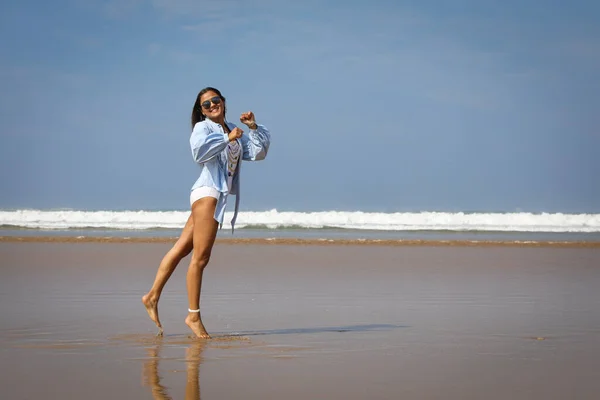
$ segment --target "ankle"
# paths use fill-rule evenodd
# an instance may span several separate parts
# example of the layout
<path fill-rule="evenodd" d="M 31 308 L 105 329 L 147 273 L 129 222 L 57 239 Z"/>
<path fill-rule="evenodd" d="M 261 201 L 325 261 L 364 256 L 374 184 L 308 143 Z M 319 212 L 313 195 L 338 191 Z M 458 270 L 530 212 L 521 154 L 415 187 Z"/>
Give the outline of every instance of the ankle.
<path fill-rule="evenodd" d="M 187 319 L 192 322 L 195 322 L 199 320 L 199 308 L 198 310 L 194 310 L 188 309 L 188 315 Z"/>
<path fill-rule="evenodd" d="M 160 296 L 160 292 L 155 291 L 154 289 L 150 289 L 146 294 L 145 297 L 151 300 L 157 300 Z"/>

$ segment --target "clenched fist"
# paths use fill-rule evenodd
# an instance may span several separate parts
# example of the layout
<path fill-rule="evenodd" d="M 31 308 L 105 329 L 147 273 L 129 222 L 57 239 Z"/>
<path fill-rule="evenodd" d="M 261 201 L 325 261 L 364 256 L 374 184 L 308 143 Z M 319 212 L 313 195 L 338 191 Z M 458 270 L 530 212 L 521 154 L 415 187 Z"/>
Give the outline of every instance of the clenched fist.
<path fill-rule="evenodd" d="M 242 113 L 240 117 L 240 121 L 251 129 L 256 129 L 257 125 L 256 125 L 254 113 L 250 111 L 251 112 Z"/>
<path fill-rule="evenodd" d="M 238 139 L 242 136 L 243 132 L 240 128 L 236 127 L 229 133 L 228 138 L 229 136 L 229 141 L 232 141 Z"/>

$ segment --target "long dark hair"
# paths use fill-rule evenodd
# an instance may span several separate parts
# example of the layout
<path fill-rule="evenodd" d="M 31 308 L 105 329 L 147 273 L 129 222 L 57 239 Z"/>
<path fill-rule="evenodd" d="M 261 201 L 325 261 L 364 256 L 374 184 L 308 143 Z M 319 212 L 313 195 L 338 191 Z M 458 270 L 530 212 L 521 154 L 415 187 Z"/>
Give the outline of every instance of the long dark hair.
<path fill-rule="evenodd" d="M 201 100 L 201 96 L 207 92 L 212 91 L 214 92 L 222 99 L 224 107 L 224 114 L 226 114 L 225 97 L 223 97 L 221 93 L 218 89 L 211 87 L 206 87 L 199 92 L 195 101 L 191 116 L 191 125 L 193 130 L 196 123 L 200 122 L 205 120 L 205 116 L 202 112 Z"/>

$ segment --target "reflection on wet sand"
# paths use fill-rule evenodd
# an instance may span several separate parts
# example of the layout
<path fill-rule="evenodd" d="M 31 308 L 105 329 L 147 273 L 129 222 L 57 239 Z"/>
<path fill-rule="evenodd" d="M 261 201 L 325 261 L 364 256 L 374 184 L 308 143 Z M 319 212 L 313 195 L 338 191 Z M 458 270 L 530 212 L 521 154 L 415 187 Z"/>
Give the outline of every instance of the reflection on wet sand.
<path fill-rule="evenodd" d="M 161 359 L 161 353 L 164 341 L 160 340 L 154 346 L 147 349 L 148 359 L 144 364 L 143 369 L 143 384 L 150 387 L 153 398 L 157 400 L 173 399 L 169 395 L 165 386 L 161 384 L 161 377 L 159 371 L 159 363 Z M 202 359 L 201 355 L 206 344 L 206 341 L 194 340 L 186 350 L 186 357 L 185 355 L 187 376 L 185 394 L 185 400 L 200 400 L 199 370 L 199 366 Z"/>

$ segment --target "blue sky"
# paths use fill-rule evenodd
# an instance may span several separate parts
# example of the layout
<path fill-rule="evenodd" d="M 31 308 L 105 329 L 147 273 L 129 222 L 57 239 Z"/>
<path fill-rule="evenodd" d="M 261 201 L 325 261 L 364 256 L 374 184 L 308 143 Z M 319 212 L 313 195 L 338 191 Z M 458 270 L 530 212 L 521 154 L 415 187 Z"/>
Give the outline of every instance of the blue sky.
<path fill-rule="evenodd" d="M 19 0 L 0 3 L 0 208 L 151 209 L 188 209 L 189 190 L 199 173 L 189 150 L 189 116 L 197 92 L 204 86 L 217 86 L 227 98 L 229 119 L 237 124 L 240 112 L 250 110 L 272 131 L 272 148 L 266 161 L 244 166 L 242 185 L 242 210 L 491 211 L 600 212 L 600 3 L 592 1 L 497 1 L 485 0 L 439 1 L 321 1 L 77 0 Z"/>

